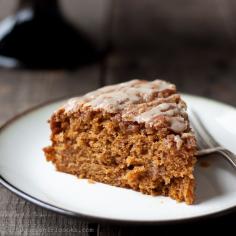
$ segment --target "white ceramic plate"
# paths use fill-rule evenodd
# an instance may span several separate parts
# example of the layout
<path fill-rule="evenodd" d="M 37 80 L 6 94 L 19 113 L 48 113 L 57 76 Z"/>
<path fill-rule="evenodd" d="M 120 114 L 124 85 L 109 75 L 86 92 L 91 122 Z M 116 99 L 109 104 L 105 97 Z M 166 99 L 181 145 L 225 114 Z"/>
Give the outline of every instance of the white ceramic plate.
<path fill-rule="evenodd" d="M 120 188 L 98 183 L 94 184 L 90 184 L 87 180 L 80 180 L 73 176 L 55 171 L 54 166 L 45 160 L 42 149 L 49 144 L 49 126 L 46 122 L 54 110 L 64 102 L 62 101 L 48 104 L 34 109 L 25 113 L 10 121 L 1 128 L 0 137 L 0 165 L 1 183 L 12 191 L 26 199 L 39 205 L 58 212 L 99 220 L 106 220 L 127 222 L 158 223 L 194 219 L 205 216 L 214 215 L 223 211 L 236 209 L 236 170 L 232 168 L 229 163 L 219 156 L 208 158 L 206 159 L 211 165 L 204 169 L 199 163 L 196 169 L 195 174 L 197 181 L 196 204 L 189 206 L 184 203 L 179 203 L 167 197 L 155 197 L 142 194 L 131 190 Z M 211 100 L 193 96 L 184 95 L 185 100 L 189 106 L 195 109 L 202 118 L 205 124 L 216 139 L 232 151 L 236 153 L 236 128 L 235 124 L 236 116 L 236 109 L 232 107 Z"/>

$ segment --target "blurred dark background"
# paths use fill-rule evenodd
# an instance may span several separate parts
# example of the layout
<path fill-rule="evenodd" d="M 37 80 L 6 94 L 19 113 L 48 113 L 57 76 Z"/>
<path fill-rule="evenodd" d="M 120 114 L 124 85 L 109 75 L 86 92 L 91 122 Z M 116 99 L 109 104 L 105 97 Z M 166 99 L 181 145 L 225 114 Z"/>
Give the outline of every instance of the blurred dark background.
<path fill-rule="evenodd" d="M 104 85 L 137 78 L 151 80 L 157 78 L 168 80 L 175 83 L 180 91 L 187 93 L 208 97 L 236 106 L 236 0 L 230 0 L 114 0 L 59 0 L 59 5 L 65 20 L 72 23 L 77 30 L 85 32 L 88 38 L 92 40 L 98 49 L 108 49 L 105 55 L 91 63 L 68 70 L 63 68 L 32 69 L 24 68 L 12 69 L 0 68 L 0 124 L 4 123 L 7 119 L 20 112 L 40 103 L 61 97 L 68 97 L 84 93 Z M 78 220 L 52 213 L 18 198 L 0 186 L 0 216 L 6 223 L 2 225 L 3 231 L 16 226 L 19 220 L 22 227 L 29 233 L 31 229 L 28 225 L 30 220 L 34 228 L 47 227 L 65 227 L 69 225 L 81 227 L 87 227 L 88 223 L 83 223 Z M 0 21 L 17 11 L 18 0 L 0 0 Z M 110 235 L 118 234 L 122 228 L 100 225 L 102 229 Z M 232 224 L 232 216 L 228 216 L 225 220 L 211 221 L 212 226 L 226 221 Z M 61 48 L 69 46 L 62 43 Z M 90 227 L 98 228 L 95 224 Z M 61 222 L 59 226 L 54 222 Z M 137 231 L 134 227 L 131 231 Z"/>

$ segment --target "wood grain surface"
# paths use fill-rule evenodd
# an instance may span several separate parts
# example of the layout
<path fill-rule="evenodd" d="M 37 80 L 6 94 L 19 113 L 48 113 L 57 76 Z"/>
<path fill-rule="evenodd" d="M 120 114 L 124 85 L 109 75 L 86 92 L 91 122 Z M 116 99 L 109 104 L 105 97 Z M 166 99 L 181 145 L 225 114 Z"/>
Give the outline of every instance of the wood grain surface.
<path fill-rule="evenodd" d="M 69 97 L 95 89 L 105 84 L 110 84 L 135 78 L 146 79 L 162 78 L 174 82 L 180 91 L 187 93 L 208 97 L 236 106 L 236 63 L 235 42 L 236 28 L 235 19 L 236 3 L 232 0 L 212 0 L 200 1 L 196 0 L 162 1 L 149 0 L 145 1 L 129 0 L 115 0 L 110 3 L 106 25 L 106 28 L 96 34 L 103 34 L 102 38 L 105 44 L 113 45 L 113 50 L 104 61 L 73 71 L 44 71 L 10 70 L 0 69 L 0 124 L 17 114 L 40 103 L 61 97 Z M 166 234 L 171 230 L 182 230 L 184 225 L 154 226 L 138 226 L 112 225 L 87 222 L 80 219 L 57 214 L 30 203 L 16 196 L 1 186 L 0 191 L 0 235 L 130 235 L 140 233 L 147 235 L 152 231 L 160 232 Z M 215 227 L 226 227 L 233 224 L 236 214 L 232 213 L 227 215 L 202 222 L 191 223 L 190 226 L 199 229 L 200 224 Z M 0 17 L 5 14 L 1 7 L 7 5 L 7 1 L 0 0 Z M 107 5 L 107 0 L 102 2 Z"/>

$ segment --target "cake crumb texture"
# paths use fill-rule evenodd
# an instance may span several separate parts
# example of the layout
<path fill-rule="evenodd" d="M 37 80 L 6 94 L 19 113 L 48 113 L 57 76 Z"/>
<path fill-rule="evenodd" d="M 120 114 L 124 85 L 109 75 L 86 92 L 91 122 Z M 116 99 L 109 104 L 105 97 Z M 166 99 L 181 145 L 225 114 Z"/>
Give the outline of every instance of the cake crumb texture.
<path fill-rule="evenodd" d="M 69 173 L 89 180 L 131 189 L 147 194 L 168 196 L 178 201 L 184 201 L 188 204 L 192 204 L 194 200 L 195 181 L 193 174 L 195 162 L 196 144 L 195 138 L 190 128 L 185 104 L 176 90 L 175 86 L 165 81 L 158 80 L 151 82 L 135 80 L 124 83 L 105 87 L 80 97 L 71 99 L 64 105 L 54 112 L 50 120 L 52 144 L 44 149 L 47 160 L 54 163 L 58 171 Z"/>

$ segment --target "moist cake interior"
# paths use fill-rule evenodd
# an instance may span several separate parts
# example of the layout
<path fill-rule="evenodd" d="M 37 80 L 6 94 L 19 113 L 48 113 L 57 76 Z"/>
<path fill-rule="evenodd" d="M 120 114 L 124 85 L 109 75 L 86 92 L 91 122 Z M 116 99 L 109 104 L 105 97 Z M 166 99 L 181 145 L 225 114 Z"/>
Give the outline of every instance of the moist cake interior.
<path fill-rule="evenodd" d="M 179 201 L 184 201 L 188 204 L 192 204 L 194 200 L 194 191 L 195 183 L 193 172 L 195 161 L 196 145 L 194 137 L 189 126 L 185 104 L 177 93 L 174 86 L 168 83 L 163 90 L 158 89 L 158 85 L 163 81 L 149 82 L 136 80 L 122 84 L 125 89 L 135 87 L 142 88 L 142 86 L 153 85 L 151 96 L 144 99 L 147 93 L 141 94 L 138 102 L 127 103 L 127 99 L 119 109 L 113 107 L 114 103 L 114 96 L 112 102 L 106 102 L 107 87 L 102 89 L 79 98 L 72 99 L 53 114 L 50 120 L 52 145 L 44 149 L 47 160 L 53 162 L 58 170 L 84 178 L 116 186 L 128 188 L 147 194 L 168 196 Z M 113 94 L 117 91 L 123 91 L 117 84 L 108 88 Z M 101 100 L 104 104 L 101 108 Z"/>

